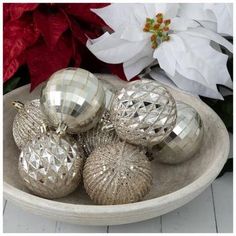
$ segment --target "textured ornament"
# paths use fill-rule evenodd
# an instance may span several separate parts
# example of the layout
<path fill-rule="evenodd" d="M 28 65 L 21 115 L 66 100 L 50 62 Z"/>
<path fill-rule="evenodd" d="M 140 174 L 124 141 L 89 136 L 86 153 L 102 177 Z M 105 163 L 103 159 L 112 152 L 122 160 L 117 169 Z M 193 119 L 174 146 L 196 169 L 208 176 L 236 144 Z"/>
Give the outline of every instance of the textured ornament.
<path fill-rule="evenodd" d="M 140 201 L 149 191 L 152 183 L 151 165 L 144 153 L 137 147 L 123 142 L 119 142 L 116 144 L 111 144 L 95 149 L 86 161 L 83 172 L 83 178 L 86 191 L 90 197 L 95 203 L 107 205 L 123 204 Z"/>
<path fill-rule="evenodd" d="M 22 149 L 29 140 L 32 140 L 32 138 L 41 134 L 40 129 L 40 128 L 43 124 L 47 124 L 47 121 L 45 115 L 41 112 L 40 107 L 40 103 L 39 99 L 36 99 L 25 103 L 27 104 L 24 105 L 23 103 L 17 101 L 13 102 L 13 106 L 18 110 L 18 112 L 15 117 L 13 123 L 13 135 L 15 142 L 19 149 Z"/>
<path fill-rule="evenodd" d="M 68 69 L 63 69 L 56 72 L 50 77 L 48 82 L 42 90 L 40 99 L 42 111 L 44 112 L 52 126 L 57 127 L 61 123 L 65 123 L 68 127 L 67 131 L 70 133 L 84 132 L 95 126 L 102 116 L 105 106 L 105 93 L 102 85 L 93 74 L 85 70 L 78 68 L 66 68 Z"/>
<path fill-rule="evenodd" d="M 117 133 L 120 138 L 130 143 L 149 147 L 159 143 L 166 137 L 167 137 L 174 127 L 176 122 L 176 104 L 174 99 L 165 87 L 154 81 L 145 79 L 145 80 L 136 81 L 128 84 L 127 86 L 118 92 L 113 101 L 111 109 L 111 119 L 115 127 Z"/>
<path fill-rule="evenodd" d="M 177 102 L 177 120 L 176 125 L 173 130 L 165 140 L 159 144 L 154 146 L 150 152 L 151 158 L 157 158 L 161 162 L 171 164 L 175 164 L 180 163 L 192 157 L 199 149 L 202 141 L 204 130 L 201 118 L 197 111 L 189 105 L 181 102 Z"/>
<path fill-rule="evenodd" d="M 88 157 L 95 148 L 103 146 L 108 144 L 115 143 L 119 141 L 119 138 L 116 133 L 114 126 L 111 121 L 110 119 L 110 115 L 109 111 L 106 110 L 103 115 L 101 119 L 95 127 L 85 132 L 78 135 L 78 143 L 82 143 L 85 154 Z"/>
<path fill-rule="evenodd" d="M 19 158 L 19 164 L 18 166 L 20 175 L 24 181 L 25 185 L 36 195 L 46 198 L 51 199 L 63 197 L 69 194 L 75 190 L 79 184 L 81 179 L 83 162 L 82 154 L 79 151 L 76 141 L 69 136 L 62 137 L 52 130 L 44 133 L 39 137 L 34 139 L 23 148 Z"/>

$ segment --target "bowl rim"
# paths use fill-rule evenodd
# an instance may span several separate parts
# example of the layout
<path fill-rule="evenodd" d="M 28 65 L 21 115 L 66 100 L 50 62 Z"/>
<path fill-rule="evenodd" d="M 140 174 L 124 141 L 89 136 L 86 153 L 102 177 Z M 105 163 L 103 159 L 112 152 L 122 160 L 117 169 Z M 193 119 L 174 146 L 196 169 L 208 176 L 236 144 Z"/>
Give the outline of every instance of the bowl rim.
<path fill-rule="evenodd" d="M 224 136 L 225 141 L 225 145 L 221 155 L 218 155 L 218 158 L 214 161 L 212 166 L 204 171 L 203 174 L 191 183 L 187 185 L 182 188 L 168 194 L 158 197 L 137 202 L 133 203 L 114 205 L 97 205 L 77 204 L 61 202 L 53 200 L 45 199 L 18 189 L 19 188 L 14 187 L 3 180 L 3 192 L 6 197 L 16 201 L 16 202 L 20 201 L 24 205 L 33 206 L 39 208 L 45 209 L 43 210 L 60 212 L 65 215 L 69 214 L 69 212 L 73 212 L 77 215 L 81 215 L 86 213 L 86 219 L 89 215 L 98 214 L 105 214 L 110 213 L 114 214 L 118 213 L 125 213 L 140 210 L 150 210 L 156 207 L 167 204 L 171 204 L 171 202 L 175 202 L 192 194 L 199 191 L 199 189 L 204 190 L 217 176 L 219 174 L 225 163 L 229 154 L 230 144 L 229 136 L 226 128 L 223 122 L 215 112 L 215 111 L 199 99 L 195 97 L 193 97 L 197 102 L 201 102 L 203 106 L 216 116 L 218 120 L 218 124 L 222 128 L 222 136 Z M 30 85 L 24 85 L 16 90 L 23 90 Z M 9 94 L 4 95 L 4 100 L 12 93 L 7 93 Z M 178 93 L 181 93 L 177 89 L 170 88 Z M 100 218 L 106 218 L 106 214 L 105 216 Z M 190 96 L 187 93 L 186 96 Z"/>

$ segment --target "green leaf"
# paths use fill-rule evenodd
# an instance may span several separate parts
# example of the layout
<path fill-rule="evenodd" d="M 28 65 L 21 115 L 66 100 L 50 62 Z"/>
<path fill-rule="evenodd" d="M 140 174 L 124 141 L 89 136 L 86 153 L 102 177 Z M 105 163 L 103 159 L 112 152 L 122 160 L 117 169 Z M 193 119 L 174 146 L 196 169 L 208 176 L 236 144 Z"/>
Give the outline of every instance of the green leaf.
<path fill-rule="evenodd" d="M 15 77 L 11 79 L 4 83 L 3 90 L 3 94 L 5 94 L 15 89 L 18 84 L 20 80 L 20 77 Z"/>
<path fill-rule="evenodd" d="M 217 100 L 206 98 L 202 98 L 202 100 L 208 104 L 220 117 L 224 123 L 227 129 L 231 132 L 233 132 L 233 96 L 231 95 L 224 97 L 224 100 Z"/>

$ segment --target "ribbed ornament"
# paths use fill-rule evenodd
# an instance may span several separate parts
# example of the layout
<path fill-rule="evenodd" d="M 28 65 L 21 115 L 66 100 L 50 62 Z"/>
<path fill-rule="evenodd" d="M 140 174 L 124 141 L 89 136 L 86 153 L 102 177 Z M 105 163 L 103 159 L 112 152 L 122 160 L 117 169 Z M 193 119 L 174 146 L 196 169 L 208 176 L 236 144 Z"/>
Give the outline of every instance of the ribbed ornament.
<path fill-rule="evenodd" d="M 176 104 L 174 99 L 167 89 L 155 81 L 145 79 L 129 83 L 125 88 L 124 88 L 118 92 L 113 101 L 111 109 L 111 119 L 115 127 L 117 133 L 120 138 L 130 143 L 145 146 L 152 146 L 161 142 L 166 137 L 167 137 L 174 127 L 176 122 Z"/>
<path fill-rule="evenodd" d="M 105 93 L 101 83 L 91 72 L 78 68 L 67 68 L 55 72 L 49 79 L 46 85 L 42 88 L 40 100 L 42 110 L 53 127 L 57 127 L 61 122 L 68 126 L 67 133 L 73 133 L 84 132 L 95 126 L 101 117 L 105 108 Z"/>
<path fill-rule="evenodd" d="M 95 149 L 86 161 L 83 172 L 83 180 L 86 191 L 90 197 L 95 203 L 107 205 L 123 204 L 140 201 L 149 191 L 151 187 L 152 181 L 151 165 L 144 153 L 137 147 L 123 142 L 120 142 L 116 144 L 111 144 Z"/>
<path fill-rule="evenodd" d="M 46 133 L 43 133 L 39 138 L 35 138 L 24 147 L 20 155 L 18 167 L 20 175 L 27 187 L 35 194 L 42 197 L 50 199 L 63 197 L 69 194 L 75 190 L 79 184 L 82 176 L 83 159 L 75 140 L 74 140 L 69 136 L 62 137 L 52 130 Z"/>
<path fill-rule="evenodd" d="M 32 140 L 32 138 L 41 134 L 40 129 L 40 128 L 43 124 L 47 124 L 47 122 L 46 118 L 40 109 L 40 103 L 39 99 L 34 99 L 36 100 L 28 101 L 25 105 L 22 103 L 17 101 L 13 102 L 13 105 L 18 111 L 14 119 L 13 124 L 13 135 L 15 142 L 19 149 L 22 149 L 28 141 Z"/>
<path fill-rule="evenodd" d="M 168 137 L 159 144 L 154 146 L 149 152 L 152 158 L 156 158 L 161 162 L 171 164 L 177 164 L 187 160 L 191 158 L 199 149 L 201 145 L 203 137 L 204 131 L 204 127 L 200 116 L 198 112 L 191 106 L 185 103 L 177 101 L 177 120 L 176 125 Z"/>
<path fill-rule="evenodd" d="M 84 148 L 85 154 L 88 157 L 95 148 L 103 146 L 108 144 L 115 143 L 119 141 L 119 137 L 117 135 L 113 125 L 110 119 L 110 114 L 108 110 L 106 110 L 103 115 L 101 119 L 98 123 L 96 127 L 93 128 L 86 132 L 82 133 L 78 135 L 78 143 L 82 144 L 83 148 Z"/>

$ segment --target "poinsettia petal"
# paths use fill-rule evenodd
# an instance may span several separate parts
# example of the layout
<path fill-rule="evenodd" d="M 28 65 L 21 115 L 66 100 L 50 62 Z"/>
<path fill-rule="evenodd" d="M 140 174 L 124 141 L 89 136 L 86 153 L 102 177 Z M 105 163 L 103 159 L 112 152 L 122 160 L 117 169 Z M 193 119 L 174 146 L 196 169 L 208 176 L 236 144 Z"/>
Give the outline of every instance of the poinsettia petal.
<path fill-rule="evenodd" d="M 200 81 L 204 79 L 201 79 L 200 80 L 201 76 L 199 73 L 196 77 L 196 71 L 194 71 L 194 69 L 189 68 L 191 69 L 187 69 L 187 72 L 182 74 L 181 74 L 177 72 L 174 77 L 170 76 L 170 77 L 176 84 L 178 86 L 182 89 L 183 89 L 190 92 L 194 94 L 203 96 L 216 99 L 223 99 L 222 95 L 219 92 L 217 88 L 216 84 L 212 84 L 202 83 L 198 82 Z M 195 78 L 198 77 L 199 79 L 199 80 L 194 80 L 188 79 L 190 78 L 183 75 L 186 74 L 191 74 L 191 72 L 195 74 Z"/>
<path fill-rule="evenodd" d="M 161 83 L 166 85 L 179 91 L 181 91 L 181 89 L 177 87 L 177 86 L 167 75 L 165 71 L 158 67 L 155 67 L 151 69 L 150 70 L 148 73 L 152 79 L 153 79 Z"/>
<path fill-rule="evenodd" d="M 196 81 L 190 80 L 177 72 L 174 77 L 167 74 L 165 76 L 164 74 L 159 72 L 158 69 L 154 69 L 150 72 L 150 76 L 154 79 L 168 85 L 169 86 L 175 88 L 175 85 L 183 91 L 184 91 L 189 94 L 196 96 L 200 95 L 203 96 L 218 99 L 223 99 L 222 95 L 218 92 L 217 87 L 210 88 Z M 173 82 L 172 84 L 169 80 L 170 78 Z"/>
<path fill-rule="evenodd" d="M 181 3 L 181 6 L 178 15 L 181 17 L 185 17 L 199 21 L 204 27 L 212 30 L 212 23 L 215 23 L 216 27 L 214 27 L 214 31 L 220 33 L 230 35 L 234 34 L 233 33 L 233 8 L 232 3 Z M 206 24 L 208 21 L 210 25 Z"/>
<path fill-rule="evenodd" d="M 27 53 L 27 64 L 29 69 L 31 80 L 31 90 L 33 90 L 37 85 L 46 80 L 50 77 L 51 74 L 60 69 L 67 67 L 69 63 L 72 53 L 72 51 L 70 47 L 68 42 L 66 42 L 64 38 L 60 38 L 60 39 L 57 44 L 53 49 L 51 49 L 43 42 L 42 41 L 36 45 L 32 48 L 29 49 Z"/>
<path fill-rule="evenodd" d="M 184 44 L 182 39 L 176 34 L 170 34 L 170 40 L 166 42 L 161 43 L 154 52 L 153 55 L 153 57 L 157 59 L 159 64 L 161 68 L 171 75 L 174 76 L 176 68 L 175 65 L 176 65 L 176 61 L 179 60 L 179 59 L 186 50 L 185 44 Z"/>
<path fill-rule="evenodd" d="M 137 4 L 128 4 L 130 3 L 125 4 L 125 8 L 123 4 L 118 3 L 114 3 L 110 5 L 103 8 L 102 8 L 95 9 L 91 8 L 91 11 L 98 15 L 101 19 L 115 31 L 119 30 L 120 26 L 124 25 L 133 13 L 133 11 L 131 10 L 135 9 L 135 5 Z"/>
<path fill-rule="evenodd" d="M 20 57 L 26 49 L 34 44 L 37 40 L 39 36 L 39 32 L 35 29 L 33 25 L 29 24 L 28 23 L 28 19 L 22 19 L 20 20 L 10 21 L 5 24 L 3 32 L 4 33 L 3 44 L 4 69 L 4 81 L 8 80 L 10 78 L 9 76 L 14 74 L 18 68 L 21 63 L 18 61 L 22 61 Z M 10 69 L 11 73 L 8 72 Z"/>
<path fill-rule="evenodd" d="M 135 41 L 133 42 L 141 41 L 147 39 L 149 40 L 151 36 L 151 34 L 143 31 L 143 27 L 144 25 L 143 23 L 140 27 L 140 24 L 136 18 L 137 17 L 132 17 L 129 19 L 127 19 L 127 21 L 125 25 L 121 26 L 119 30 L 117 30 L 117 32 L 121 32 L 121 34 L 120 38 L 123 39 L 130 41 Z M 144 20 L 143 21 L 144 23 Z"/>
<path fill-rule="evenodd" d="M 183 34 L 179 34 L 188 49 L 186 53 L 182 54 L 182 57 L 177 61 L 187 68 L 193 68 L 200 72 L 208 81 L 210 83 L 216 83 L 214 84 L 220 83 L 224 84 L 225 80 L 228 80 L 229 74 L 226 65 L 228 58 L 228 56 L 212 48 L 210 44 L 210 40 L 203 38 L 198 38 L 191 36 L 186 33 L 181 33 Z"/>
<path fill-rule="evenodd" d="M 4 82 L 5 82 L 12 77 L 19 67 L 20 65 L 19 61 L 16 59 L 12 59 L 14 60 L 11 60 L 9 64 L 8 63 L 7 67 L 4 68 L 4 75 L 3 73 Z"/>
<path fill-rule="evenodd" d="M 8 21 L 10 20 L 10 5 L 12 4 L 8 3 L 3 3 L 3 24 L 4 24 Z"/>
<path fill-rule="evenodd" d="M 69 26 L 71 30 L 72 35 L 80 41 L 81 43 L 86 44 L 88 37 L 87 38 L 80 26 L 76 20 L 71 17 L 67 15 L 66 15 L 68 22 Z"/>
<path fill-rule="evenodd" d="M 19 67 L 25 63 L 25 52 L 22 53 L 22 54 L 17 57 L 12 59 L 7 65 L 8 66 L 4 67 L 4 75 L 3 73 L 4 82 L 5 82 L 9 79 L 15 74 Z"/>
<path fill-rule="evenodd" d="M 138 58 L 135 60 L 130 61 L 126 62 L 123 63 L 124 72 L 127 79 L 128 80 L 129 80 L 136 76 L 144 69 L 151 64 L 154 60 L 152 57 L 140 57 L 142 58 Z"/>
<path fill-rule="evenodd" d="M 51 12 L 44 12 L 37 10 L 34 13 L 34 21 L 37 27 L 43 36 L 45 40 L 49 47 L 53 48 L 56 44 L 63 32 L 65 32 L 68 27 L 67 19 L 66 19 L 64 15 L 61 11 Z"/>
<path fill-rule="evenodd" d="M 107 64 L 107 66 L 110 70 L 111 73 L 116 75 L 121 79 L 126 81 L 127 80 L 125 75 L 124 72 L 123 68 L 123 64 Z"/>
<path fill-rule="evenodd" d="M 158 60 L 160 66 L 177 85 L 186 90 L 190 91 L 195 94 L 200 94 L 200 95 L 218 98 L 223 98 L 218 92 L 216 85 L 221 84 L 232 87 L 231 79 L 226 66 L 228 56 L 212 48 L 210 39 L 202 37 L 196 37 L 195 35 L 189 34 L 187 30 L 186 32 L 180 32 L 177 34 L 170 34 L 170 41 L 163 43 L 155 50 L 154 55 Z M 185 82 L 188 78 L 189 82 Z"/>
<path fill-rule="evenodd" d="M 199 26 L 199 22 L 198 24 L 197 22 L 187 18 L 186 18 L 175 17 L 171 19 L 170 30 L 177 31 L 184 31 L 188 29 L 189 28 L 194 28 Z"/>
<path fill-rule="evenodd" d="M 91 9 L 101 8 L 109 5 L 109 3 L 79 3 L 81 4 L 75 3 L 69 3 L 64 5 L 64 8 L 67 13 L 68 14 L 72 15 L 85 22 L 86 22 L 97 25 L 98 26 L 105 26 L 105 25 L 104 21 L 100 18 L 93 12 L 92 13 Z"/>
<path fill-rule="evenodd" d="M 14 3 L 10 4 L 10 10 L 11 20 L 15 20 L 20 18 L 23 14 L 24 13 L 28 11 L 32 11 L 36 9 L 37 8 L 39 4 L 37 3 Z"/>
<path fill-rule="evenodd" d="M 178 13 L 179 5 L 178 3 L 158 3 L 154 4 L 146 3 L 147 4 L 142 4 L 145 6 L 146 12 L 147 17 L 153 18 L 157 15 L 155 14 L 161 13 L 163 14 L 165 18 L 171 18 L 176 17 L 177 13 Z"/>
<path fill-rule="evenodd" d="M 231 3 L 216 3 L 212 4 L 209 3 L 204 5 L 204 10 L 211 10 L 214 14 L 216 18 L 217 26 L 217 32 L 220 33 L 230 35 L 232 36 L 233 34 L 233 4 Z"/>
<path fill-rule="evenodd" d="M 165 18 L 167 19 L 176 17 L 179 9 L 179 3 L 167 3 L 166 5 L 165 3 L 165 8 L 163 12 L 161 13 L 163 13 Z M 160 3 L 156 3 L 155 5 L 155 9 L 156 13 L 161 12 L 159 9 L 159 7 Z"/>
<path fill-rule="evenodd" d="M 198 27 L 198 28 L 189 29 L 188 32 L 188 34 L 209 39 L 223 46 L 229 50 L 231 52 L 233 52 L 233 47 L 232 43 L 231 43 L 220 35 L 214 32 L 209 30 L 202 27 Z"/>
<path fill-rule="evenodd" d="M 176 61 L 174 57 L 173 57 L 171 53 L 171 48 L 166 44 L 170 43 L 165 42 L 158 46 L 158 47 L 154 52 L 153 57 L 157 59 L 160 66 L 160 67 L 168 73 L 172 75 L 176 74 L 175 73 L 175 69 Z"/>
<path fill-rule="evenodd" d="M 151 47 L 151 43 L 149 42 L 148 42 L 146 47 L 139 53 L 131 59 L 123 63 L 124 72 L 127 79 L 128 80 L 129 80 L 136 76 L 144 69 L 148 66 L 155 60 L 152 56 L 153 50 Z"/>
<path fill-rule="evenodd" d="M 199 21 L 208 21 L 215 22 L 216 20 L 215 16 L 211 13 L 213 12 L 205 11 L 204 8 L 204 3 L 180 3 L 180 7 L 179 9 L 178 16 L 186 18 L 193 19 Z"/>
<path fill-rule="evenodd" d="M 121 33 L 117 32 L 110 34 L 108 32 L 104 33 L 101 37 L 96 39 L 96 42 L 92 40 L 88 40 L 87 42 L 87 46 L 90 51 L 98 58 L 103 61 L 107 63 L 112 63 L 116 64 L 125 62 L 132 58 L 145 48 L 146 44 L 146 41 L 134 42 L 132 42 L 125 40 L 120 39 L 120 34 Z"/>
<path fill-rule="evenodd" d="M 202 27 L 203 27 L 215 32 L 217 31 L 217 23 L 216 22 L 206 21 L 201 21 L 200 23 Z"/>

